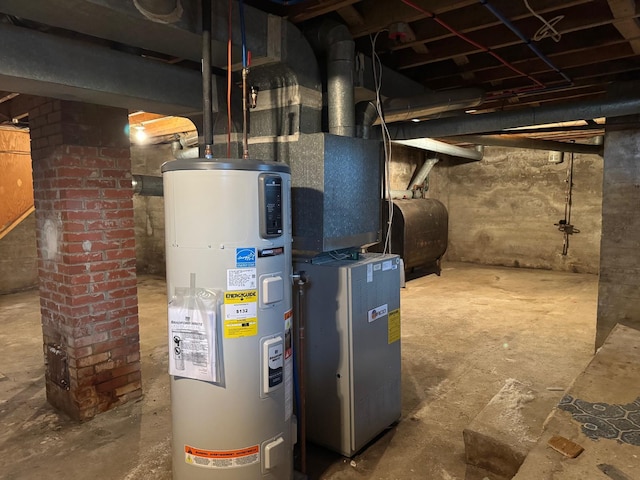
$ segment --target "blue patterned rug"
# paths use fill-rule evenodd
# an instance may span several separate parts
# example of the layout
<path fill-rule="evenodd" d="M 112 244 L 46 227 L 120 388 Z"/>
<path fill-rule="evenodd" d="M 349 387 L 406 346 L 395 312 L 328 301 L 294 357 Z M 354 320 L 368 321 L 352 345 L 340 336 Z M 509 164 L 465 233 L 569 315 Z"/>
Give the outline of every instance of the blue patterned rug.
<path fill-rule="evenodd" d="M 557 407 L 570 413 L 575 420 L 582 424 L 582 432 L 588 437 L 594 440 L 601 438 L 611 439 L 640 447 L 640 396 L 634 402 L 624 405 L 612 405 L 604 403 L 591 403 L 565 394 Z"/>

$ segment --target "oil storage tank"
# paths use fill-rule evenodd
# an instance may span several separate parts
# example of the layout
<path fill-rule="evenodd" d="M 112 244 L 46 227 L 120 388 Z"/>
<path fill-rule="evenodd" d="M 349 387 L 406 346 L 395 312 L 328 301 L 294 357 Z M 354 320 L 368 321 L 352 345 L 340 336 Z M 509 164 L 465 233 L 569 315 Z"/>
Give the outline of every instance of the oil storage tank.
<path fill-rule="evenodd" d="M 440 201 L 430 198 L 421 198 L 417 199 L 393 199 L 393 215 L 391 231 L 391 252 L 400 255 L 403 259 L 405 270 L 411 271 L 417 268 L 422 268 L 429 272 L 440 274 L 440 261 L 446 251 L 448 242 L 448 213 L 446 208 Z M 387 224 L 388 211 L 387 204 L 383 208 L 384 220 L 383 226 Z M 381 243 L 371 250 L 381 251 L 384 243 Z"/>
<path fill-rule="evenodd" d="M 293 477 L 292 384 L 291 305 L 291 264 L 290 171 L 286 164 L 253 160 L 192 159 L 171 161 L 163 165 L 169 333 L 169 372 L 171 376 L 173 480 L 289 480 Z"/>

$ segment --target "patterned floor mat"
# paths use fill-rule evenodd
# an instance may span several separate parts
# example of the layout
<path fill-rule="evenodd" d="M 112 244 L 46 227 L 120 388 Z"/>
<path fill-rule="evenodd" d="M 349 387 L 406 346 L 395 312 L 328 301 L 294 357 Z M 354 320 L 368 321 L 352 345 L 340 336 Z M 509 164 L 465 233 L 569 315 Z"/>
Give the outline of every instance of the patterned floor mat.
<path fill-rule="evenodd" d="M 601 438 L 612 439 L 640 447 L 640 396 L 634 402 L 624 405 L 614 405 L 603 403 L 591 403 L 565 394 L 557 407 L 570 413 L 575 420 L 582 424 L 582 432 L 588 437 L 594 440 Z"/>

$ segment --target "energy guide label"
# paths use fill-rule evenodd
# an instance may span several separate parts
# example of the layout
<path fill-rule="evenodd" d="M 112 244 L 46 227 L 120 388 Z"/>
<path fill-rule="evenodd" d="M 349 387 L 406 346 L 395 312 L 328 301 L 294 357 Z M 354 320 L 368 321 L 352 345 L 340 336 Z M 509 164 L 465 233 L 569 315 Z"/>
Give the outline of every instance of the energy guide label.
<path fill-rule="evenodd" d="M 257 316 L 257 305 L 256 301 L 251 303 L 243 304 L 229 304 L 225 305 L 225 320 L 242 320 L 248 318 L 253 318 Z"/>
<path fill-rule="evenodd" d="M 224 338 L 239 338 L 257 335 L 258 331 L 257 314 L 257 290 L 237 290 L 224 292 Z"/>
<path fill-rule="evenodd" d="M 258 445 L 236 450 L 215 450 L 217 451 L 198 449 L 185 444 L 185 463 L 202 468 L 219 469 L 240 467 L 247 466 L 260 462 L 260 447 Z"/>

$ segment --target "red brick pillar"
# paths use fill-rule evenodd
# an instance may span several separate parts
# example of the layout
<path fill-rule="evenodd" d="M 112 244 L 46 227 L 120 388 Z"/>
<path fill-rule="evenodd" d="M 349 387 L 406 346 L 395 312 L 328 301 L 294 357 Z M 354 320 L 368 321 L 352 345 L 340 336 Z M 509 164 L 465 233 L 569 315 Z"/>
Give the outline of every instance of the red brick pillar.
<path fill-rule="evenodd" d="M 127 111 L 123 109 L 42 98 L 42 103 L 33 107 L 29 113 L 37 227 L 37 244 L 41 311 L 46 368 L 46 389 L 48 402 L 78 420 L 84 420 L 141 395 L 141 388 L 134 224 Z"/>

